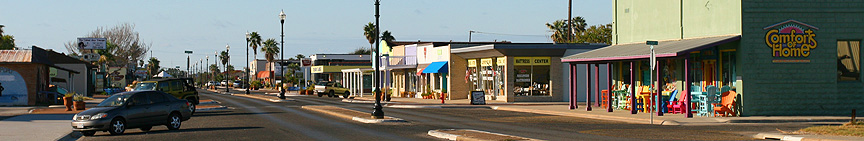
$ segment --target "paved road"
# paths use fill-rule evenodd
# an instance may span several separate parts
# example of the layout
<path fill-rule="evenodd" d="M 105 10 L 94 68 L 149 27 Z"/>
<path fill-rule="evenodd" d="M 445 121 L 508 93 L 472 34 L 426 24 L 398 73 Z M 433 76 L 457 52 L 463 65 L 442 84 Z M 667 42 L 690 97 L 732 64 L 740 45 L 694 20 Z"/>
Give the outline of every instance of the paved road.
<path fill-rule="evenodd" d="M 201 97 L 215 100 L 230 108 L 226 110 L 198 112 L 191 120 L 183 123 L 180 131 L 170 131 L 164 126 L 155 127 L 151 132 L 142 132 L 136 129 L 127 130 L 127 135 L 111 136 L 103 131 L 92 137 L 82 137 L 81 140 L 282 140 L 442 140 L 427 135 L 427 131 L 435 129 L 474 129 L 546 140 L 627 140 L 640 139 L 721 140 L 743 140 L 752 139 L 749 135 L 766 131 L 773 131 L 777 128 L 785 130 L 801 129 L 801 126 L 789 125 L 773 125 L 697 126 L 669 126 L 643 125 L 579 118 L 473 108 L 419 109 L 407 109 L 385 108 L 386 115 L 406 119 L 409 123 L 387 124 L 365 124 L 303 109 L 299 106 L 308 105 L 333 105 L 363 111 L 371 111 L 372 104 L 363 104 L 345 103 L 336 98 L 301 96 L 288 97 L 297 101 L 274 103 L 260 100 L 201 91 Z"/>

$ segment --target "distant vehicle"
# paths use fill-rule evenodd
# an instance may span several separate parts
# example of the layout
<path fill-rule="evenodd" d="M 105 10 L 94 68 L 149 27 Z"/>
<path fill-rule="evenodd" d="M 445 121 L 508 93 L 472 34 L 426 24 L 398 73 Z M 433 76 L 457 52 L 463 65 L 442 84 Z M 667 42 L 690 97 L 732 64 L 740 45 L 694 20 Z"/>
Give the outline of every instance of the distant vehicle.
<path fill-rule="evenodd" d="M 337 93 L 342 95 L 344 98 L 348 98 L 350 95 L 349 89 L 343 87 L 341 83 L 331 82 L 333 81 L 323 81 L 318 83 L 315 86 L 315 91 L 319 94 L 316 94 L 320 97 L 327 93 L 328 97 L 338 97 Z"/>
<path fill-rule="evenodd" d="M 192 104 L 188 101 L 175 98 L 165 93 L 158 91 L 134 91 L 120 93 L 110 96 L 95 107 L 84 111 L 74 115 L 71 125 L 74 131 L 80 132 L 85 136 L 92 136 L 98 131 L 106 131 L 113 135 L 119 135 L 124 133 L 126 129 L 133 128 L 138 128 L 143 131 L 149 131 L 153 126 L 166 125 L 169 130 L 176 130 L 180 128 L 182 122 L 190 119 L 192 114 L 188 107 Z"/>
<path fill-rule="evenodd" d="M 223 80 L 220 82 L 221 86 L 228 86 L 227 80 Z"/>
<path fill-rule="evenodd" d="M 248 87 L 248 83 L 243 83 L 245 82 L 238 80 L 236 80 L 234 81 L 232 86 L 236 88 L 246 88 Z"/>
<path fill-rule="evenodd" d="M 169 94 L 175 97 L 175 98 L 188 100 L 192 104 L 189 108 L 194 114 L 195 108 L 199 103 L 199 95 L 197 91 L 194 87 L 190 85 L 192 80 L 188 78 L 167 78 L 165 79 L 159 79 L 144 81 L 139 82 L 135 88 L 136 91 L 145 90 L 154 90 L 164 92 Z"/>
<path fill-rule="evenodd" d="M 215 81 L 210 81 L 208 82 L 206 82 L 208 83 L 204 85 L 208 86 L 220 86 L 218 85 L 220 84 Z"/>

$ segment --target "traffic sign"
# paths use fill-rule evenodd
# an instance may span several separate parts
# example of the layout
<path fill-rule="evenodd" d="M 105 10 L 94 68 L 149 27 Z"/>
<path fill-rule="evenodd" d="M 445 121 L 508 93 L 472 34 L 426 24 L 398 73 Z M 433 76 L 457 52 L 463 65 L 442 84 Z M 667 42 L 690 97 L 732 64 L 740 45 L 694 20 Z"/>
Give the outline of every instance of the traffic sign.
<path fill-rule="evenodd" d="M 646 41 L 646 45 L 658 45 L 658 41 Z"/>
<path fill-rule="evenodd" d="M 193 52 L 194 51 L 190 51 L 186 50 L 188 51 L 184 51 L 184 53 L 188 54 L 192 54 Z"/>

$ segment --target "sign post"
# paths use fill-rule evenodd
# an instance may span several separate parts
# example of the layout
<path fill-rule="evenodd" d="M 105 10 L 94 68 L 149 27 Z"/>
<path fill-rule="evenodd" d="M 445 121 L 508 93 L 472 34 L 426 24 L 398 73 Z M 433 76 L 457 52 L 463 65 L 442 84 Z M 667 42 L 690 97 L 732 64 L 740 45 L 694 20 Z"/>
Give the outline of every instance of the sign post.
<path fill-rule="evenodd" d="M 654 81 L 653 78 L 656 67 L 656 58 L 654 50 L 654 45 L 658 45 L 658 41 L 646 41 L 646 45 L 649 45 L 650 49 L 650 60 L 649 58 L 650 70 L 651 70 L 650 75 L 649 84 L 653 84 Z M 654 98 L 654 104 L 655 108 L 659 111 L 660 107 L 659 106 L 659 95 L 655 99 L 654 96 L 654 91 L 656 88 L 654 87 L 658 85 L 652 85 L 650 86 L 649 87 L 649 97 L 650 97 Z M 650 124 L 653 124 L 653 113 L 654 111 L 649 108 L 644 108 L 649 110 L 650 112 Z"/>

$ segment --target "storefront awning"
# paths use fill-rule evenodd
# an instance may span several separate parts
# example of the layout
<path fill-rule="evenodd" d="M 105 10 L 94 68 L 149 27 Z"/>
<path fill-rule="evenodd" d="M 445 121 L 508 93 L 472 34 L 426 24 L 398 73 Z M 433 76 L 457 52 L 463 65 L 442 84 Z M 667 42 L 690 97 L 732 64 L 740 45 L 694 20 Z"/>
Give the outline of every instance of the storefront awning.
<path fill-rule="evenodd" d="M 445 61 L 441 61 L 443 62 L 434 62 L 430 64 L 430 65 L 423 69 L 422 73 L 447 73 L 448 71 L 447 62 Z"/>
<path fill-rule="evenodd" d="M 622 44 L 614 45 L 586 52 L 568 56 L 562 58 L 562 62 L 598 62 L 624 60 L 642 59 L 646 59 L 650 57 L 650 47 L 643 42 L 638 43 Z M 658 58 L 682 56 L 691 52 L 739 40 L 742 35 L 726 35 L 722 36 L 705 37 L 684 39 L 659 41 L 659 44 L 654 46 L 655 54 Z"/>

